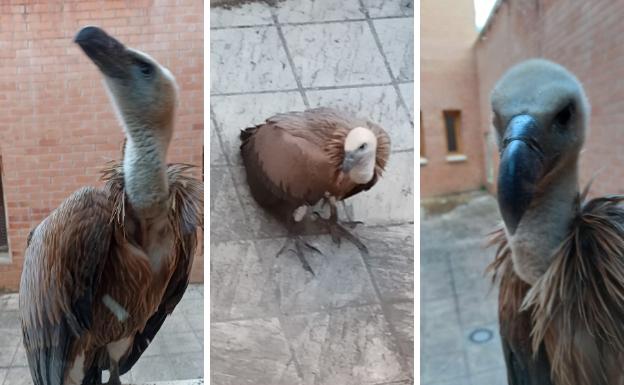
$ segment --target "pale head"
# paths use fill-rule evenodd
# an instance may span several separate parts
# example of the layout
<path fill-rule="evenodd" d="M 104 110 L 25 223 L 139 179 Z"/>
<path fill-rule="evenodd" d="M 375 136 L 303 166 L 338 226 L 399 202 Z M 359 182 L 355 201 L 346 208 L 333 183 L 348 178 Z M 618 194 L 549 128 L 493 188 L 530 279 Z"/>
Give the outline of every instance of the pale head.
<path fill-rule="evenodd" d="M 342 165 L 342 170 L 344 174 L 348 175 L 351 180 L 359 184 L 364 184 L 369 182 L 373 177 L 375 169 L 377 142 L 377 138 L 373 131 L 368 128 L 362 127 L 355 127 L 349 131 L 346 137 L 344 145 L 344 157 Z"/>
<path fill-rule="evenodd" d="M 501 155 L 498 183 L 499 205 L 509 233 L 514 233 L 525 211 L 540 195 L 550 181 L 558 179 L 560 175 L 571 173 L 577 165 L 578 156 L 585 139 L 589 114 L 589 105 L 581 84 L 568 70 L 558 64 L 542 59 L 533 59 L 518 64 L 506 72 L 494 87 L 491 96 L 494 125 Z"/>
<path fill-rule="evenodd" d="M 100 70 L 104 77 L 105 83 L 117 112 L 124 126 L 130 135 L 139 130 L 145 131 L 152 130 L 147 134 L 153 134 L 168 140 L 171 133 L 175 109 L 177 102 L 177 85 L 175 79 L 168 69 L 159 64 L 156 60 L 144 53 L 127 47 L 98 27 L 89 26 L 80 30 L 76 37 L 75 41 Z"/>

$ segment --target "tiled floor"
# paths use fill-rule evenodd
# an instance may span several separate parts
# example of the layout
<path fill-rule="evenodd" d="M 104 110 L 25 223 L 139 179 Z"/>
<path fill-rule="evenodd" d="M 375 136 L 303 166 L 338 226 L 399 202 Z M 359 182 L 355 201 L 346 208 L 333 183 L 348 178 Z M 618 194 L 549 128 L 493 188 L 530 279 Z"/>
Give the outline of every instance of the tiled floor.
<path fill-rule="evenodd" d="M 165 322 L 156 337 L 131 371 L 122 377 L 122 382 L 126 384 L 139 384 L 156 381 L 167 381 L 203 378 L 203 285 L 190 285 L 182 300 L 172 314 Z M 17 294 L 0 295 L 0 385 L 27 385 L 32 384 L 27 361 L 21 339 L 21 331 L 18 316 L 18 303 Z M 185 385 L 196 384 L 191 382 Z"/>
<path fill-rule="evenodd" d="M 218 385 L 262 384 L 267 385 L 396 385 L 413 383 L 413 156 L 413 22 L 412 1 L 397 0 L 283 0 L 270 6 L 263 2 L 248 2 L 232 9 L 211 8 L 211 384 Z M 393 149 L 386 174 L 374 188 L 349 200 L 346 208 L 354 218 L 367 224 L 355 230 L 371 251 L 365 258 L 352 244 L 333 245 L 327 235 L 310 235 L 309 240 L 321 249 L 324 255 L 306 254 L 315 276 L 308 274 L 293 255 L 274 256 L 285 240 L 286 231 L 259 208 L 249 195 L 238 151 L 238 130 L 257 124 L 273 114 L 323 105 L 341 108 L 381 123 L 391 136 Z"/>
<path fill-rule="evenodd" d="M 421 221 L 421 381 L 422 385 L 503 385 L 507 383 L 497 325 L 497 287 L 492 287 L 490 277 L 485 275 L 484 270 L 494 257 L 494 249 L 484 249 L 488 233 L 496 228 L 500 220 L 495 199 L 482 193 L 467 203 L 443 215 L 425 216 Z M 491 339 L 482 343 L 471 342 L 471 334 L 481 329 L 491 332 Z"/>

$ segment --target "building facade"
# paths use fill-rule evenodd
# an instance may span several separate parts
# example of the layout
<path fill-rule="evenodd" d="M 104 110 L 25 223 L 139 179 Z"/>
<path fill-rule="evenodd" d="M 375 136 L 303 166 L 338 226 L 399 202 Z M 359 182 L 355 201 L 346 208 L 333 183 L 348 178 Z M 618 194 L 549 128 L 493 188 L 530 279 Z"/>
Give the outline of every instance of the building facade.
<path fill-rule="evenodd" d="M 483 185 L 483 149 L 480 125 L 478 87 L 474 46 L 477 36 L 474 20 L 474 8 L 471 0 L 456 1 L 452 0 L 421 0 L 421 104 L 420 109 L 421 137 L 421 196 L 426 197 L 476 189 Z"/>
<path fill-rule="evenodd" d="M 421 144 L 421 193 L 423 197 L 453 193 L 485 186 L 489 191 L 494 192 L 498 161 L 498 152 L 491 131 L 490 91 L 502 74 L 513 65 L 528 58 L 541 57 L 555 61 L 571 70 L 583 84 L 591 105 L 590 129 L 581 158 L 581 183 L 585 184 L 594 176 L 591 194 L 615 194 L 624 192 L 624 78 L 624 46 L 620 37 L 624 31 L 624 24 L 619 21 L 624 5 L 607 1 L 581 2 L 566 0 L 499 0 L 481 33 L 475 32 L 473 0 L 453 1 L 422 0 L 421 5 Z"/>
<path fill-rule="evenodd" d="M 481 128 L 482 136 L 487 137 L 491 124 L 491 115 L 489 101 L 490 90 L 506 69 L 518 62 L 533 57 L 543 57 L 561 64 L 574 73 L 583 85 L 591 106 L 590 128 L 580 160 L 582 185 L 595 176 L 590 194 L 616 194 L 624 192 L 624 92 L 624 46 L 621 37 L 624 32 L 621 16 L 624 11 L 624 4 L 606 1 L 580 2 L 561 0 L 500 0 L 475 45 L 479 83 L 479 95 Z M 495 175 L 498 159 L 497 151 L 491 143 L 484 142 L 485 168 Z M 489 190 L 494 191 L 493 180 L 485 180 Z"/>
<path fill-rule="evenodd" d="M 1 197 L 4 211 L 0 216 L 0 289 L 13 290 L 18 288 L 27 234 L 72 192 L 85 185 L 101 186 L 100 171 L 109 161 L 120 159 L 123 134 L 109 101 L 98 70 L 72 41 L 76 32 L 85 25 L 98 25 L 127 45 L 146 52 L 171 70 L 177 80 L 180 92 L 175 131 L 170 147 L 168 161 L 198 165 L 197 176 L 203 171 L 203 2 L 190 0 L 84 1 L 57 0 L 48 2 L 24 0 L 0 3 L 0 110 L 4 116 L 0 120 Z M 203 278 L 203 246 L 200 245 L 192 277 L 195 282 Z"/>

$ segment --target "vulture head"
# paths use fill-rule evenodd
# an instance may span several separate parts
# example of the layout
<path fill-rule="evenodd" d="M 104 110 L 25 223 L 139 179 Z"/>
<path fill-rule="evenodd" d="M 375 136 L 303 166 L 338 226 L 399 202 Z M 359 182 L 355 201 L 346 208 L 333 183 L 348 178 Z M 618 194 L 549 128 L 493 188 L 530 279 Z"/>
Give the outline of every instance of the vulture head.
<path fill-rule="evenodd" d="M 354 182 L 360 184 L 366 184 L 373 178 L 375 170 L 377 139 L 372 130 L 364 127 L 355 127 L 349 131 L 346 137 L 344 145 L 344 158 L 342 164 L 342 172 L 350 178 Z"/>
<path fill-rule="evenodd" d="M 586 135 L 586 130 L 589 114 L 589 105 L 580 82 L 564 67 L 543 59 L 532 59 L 516 65 L 507 71 L 494 87 L 491 96 L 491 103 L 493 114 L 493 122 L 500 152 L 500 161 L 498 181 L 498 202 L 505 225 L 509 233 L 513 236 L 525 211 L 540 198 L 540 194 L 547 185 L 563 173 L 569 172 L 575 166 Z"/>
<path fill-rule="evenodd" d="M 168 141 L 171 134 L 175 108 L 177 104 L 177 87 L 175 79 L 169 70 L 158 63 L 147 54 L 127 47 L 98 27 L 88 26 L 80 30 L 74 40 L 99 69 L 104 78 L 107 89 L 117 112 L 124 126 L 130 135 L 135 131 L 156 130 L 153 134 Z"/>

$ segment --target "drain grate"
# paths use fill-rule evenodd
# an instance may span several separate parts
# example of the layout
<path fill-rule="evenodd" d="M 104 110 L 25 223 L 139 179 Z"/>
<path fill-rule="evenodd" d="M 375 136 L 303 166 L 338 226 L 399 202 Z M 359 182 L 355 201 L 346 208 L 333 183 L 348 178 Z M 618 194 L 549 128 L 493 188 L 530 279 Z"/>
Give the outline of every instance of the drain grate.
<path fill-rule="evenodd" d="M 473 343 L 482 344 L 487 342 L 491 340 L 493 336 L 493 332 L 491 330 L 484 328 L 477 328 L 470 334 L 469 338 Z"/>

